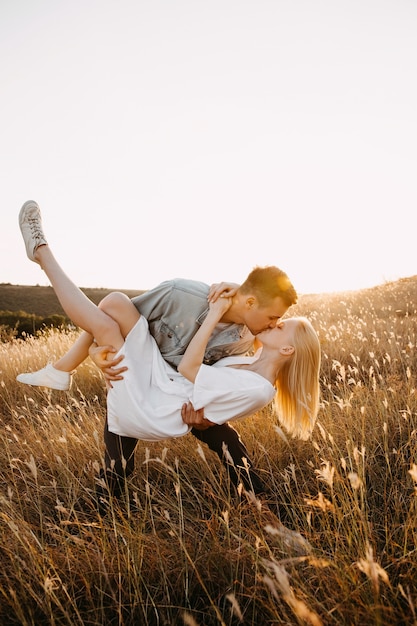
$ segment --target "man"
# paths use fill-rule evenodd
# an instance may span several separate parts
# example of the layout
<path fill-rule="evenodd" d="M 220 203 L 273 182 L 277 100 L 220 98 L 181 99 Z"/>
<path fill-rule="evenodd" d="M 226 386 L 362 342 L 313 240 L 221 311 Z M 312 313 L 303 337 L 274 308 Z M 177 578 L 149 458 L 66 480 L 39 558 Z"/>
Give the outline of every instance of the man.
<path fill-rule="evenodd" d="M 208 299 L 216 299 L 223 292 L 229 296 L 233 294 L 233 303 L 222 319 L 209 341 L 204 360 L 205 364 L 213 364 L 222 357 L 246 353 L 253 348 L 256 335 L 268 328 L 273 328 L 291 306 L 297 302 L 297 294 L 288 277 L 283 271 L 273 266 L 254 268 L 242 285 L 236 287 L 223 283 L 211 290 L 204 283 L 182 279 L 167 281 L 131 300 L 148 321 L 150 332 L 154 337 L 165 360 L 176 367 L 188 345 L 208 311 Z M 226 467 L 230 478 L 236 487 L 241 481 L 247 490 L 252 490 L 259 496 L 267 491 L 256 471 L 252 468 L 248 452 L 235 429 L 228 424 L 209 426 L 202 411 L 195 412 L 191 406 L 184 405 L 182 413 L 184 421 L 193 427 L 191 431 L 196 438 L 205 443 L 217 454 Z M 115 435 L 109 431 L 106 423 L 104 434 L 106 471 L 105 476 L 109 490 L 116 498 L 124 492 L 125 479 L 134 471 L 134 455 L 137 439 Z M 89 355 L 102 370 L 109 384 L 120 379 L 124 369 L 115 367 L 121 362 L 117 358 L 110 368 L 106 357 L 111 347 L 98 347 L 93 344 Z"/>
<path fill-rule="evenodd" d="M 154 337 L 164 359 L 173 366 L 177 366 L 187 347 L 208 312 L 209 300 L 213 301 L 222 295 L 233 298 L 232 304 L 214 331 L 206 349 L 204 363 L 210 365 L 227 356 L 245 354 L 254 347 L 256 335 L 266 329 L 275 327 L 291 305 L 296 303 L 297 295 L 287 275 L 275 266 L 255 267 L 241 286 L 223 283 L 212 287 L 197 281 L 178 279 L 164 282 L 132 300 L 139 311 L 148 321 L 150 332 Z M 205 419 L 203 410 L 195 412 L 192 406 L 183 405 L 182 412 L 183 421 L 193 427 L 191 433 L 215 452 L 226 466 L 229 476 L 235 486 L 241 481 L 247 490 L 252 490 L 257 494 L 265 493 L 266 489 L 256 471 L 252 468 L 249 455 L 236 430 L 227 424 L 213 426 Z M 64 390 L 70 387 L 71 373 L 89 354 L 98 367 L 102 369 L 108 385 L 121 378 L 125 368 L 119 367 L 120 359 L 116 358 L 109 367 L 108 355 L 115 350 L 110 346 L 91 345 L 91 336 L 84 332 L 68 352 L 57 361 L 36 372 L 17 375 L 17 380 L 24 383 Z M 101 477 L 106 479 L 109 491 L 117 497 L 125 491 L 125 479 L 134 471 L 134 452 L 138 440 L 132 438 L 119 436 L 109 431 L 106 421 L 104 434 L 105 448 L 105 469 Z"/>

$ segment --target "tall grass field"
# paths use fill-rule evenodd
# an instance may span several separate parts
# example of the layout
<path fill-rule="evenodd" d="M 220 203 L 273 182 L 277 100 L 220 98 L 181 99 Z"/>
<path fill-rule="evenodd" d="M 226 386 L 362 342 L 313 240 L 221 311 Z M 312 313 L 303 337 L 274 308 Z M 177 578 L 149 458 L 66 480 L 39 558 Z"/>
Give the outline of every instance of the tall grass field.
<path fill-rule="evenodd" d="M 233 489 L 218 458 L 190 434 L 180 439 L 137 445 L 136 470 L 125 487 L 130 496 L 119 501 L 110 497 L 108 514 L 101 516 L 94 504 L 94 484 L 103 462 L 103 427 L 105 415 L 105 387 L 100 373 L 89 360 L 76 371 L 69 393 L 29 387 L 15 382 L 17 373 L 38 369 L 65 352 L 77 335 L 77 331 L 49 331 L 23 340 L 14 338 L 0 342 L 0 625 L 5 626 L 116 626 L 361 625 L 417 625 L 417 408 L 416 385 L 417 276 L 361 291 L 301 297 L 291 313 L 308 316 L 318 332 L 322 348 L 321 409 L 313 436 L 308 442 L 288 439 L 271 407 L 235 424 L 272 495 L 264 502 L 242 488 Z M 278 509 L 284 514 L 280 523 Z"/>

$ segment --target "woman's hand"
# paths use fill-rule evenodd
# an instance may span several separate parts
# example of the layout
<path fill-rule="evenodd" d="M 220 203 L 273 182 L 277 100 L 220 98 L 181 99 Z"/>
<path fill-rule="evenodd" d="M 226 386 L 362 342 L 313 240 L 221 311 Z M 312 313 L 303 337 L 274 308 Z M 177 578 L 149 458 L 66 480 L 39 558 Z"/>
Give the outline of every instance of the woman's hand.
<path fill-rule="evenodd" d="M 97 367 L 101 370 L 106 382 L 106 386 L 108 389 L 112 388 L 112 381 L 117 381 L 123 379 L 122 373 L 127 371 L 128 367 L 116 367 L 124 358 L 124 354 L 114 359 L 109 358 L 109 355 L 117 352 L 117 350 L 111 346 L 99 346 L 94 342 L 89 349 L 89 356 Z"/>
<path fill-rule="evenodd" d="M 213 315 L 217 315 L 219 321 L 223 315 L 228 311 L 231 306 L 233 302 L 233 298 L 231 297 L 222 296 L 214 301 L 209 301 L 209 312 Z"/>
<path fill-rule="evenodd" d="M 227 297 L 230 298 L 234 296 L 239 288 L 239 284 L 233 283 L 222 282 L 220 283 L 212 284 L 209 289 L 208 300 L 210 302 L 215 302 L 219 298 Z"/>
<path fill-rule="evenodd" d="M 224 298 L 219 299 L 212 303 L 209 303 L 209 309 L 206 316 L 201 325 L 191 340 L 180 361 L 177 368 L 179 373 L 189 381 L 194 383 L 200 368 L 204 360 L 204 354 L 212 333 L 216 326 L 222 319 L 232 304 L 232 298 Z"/>

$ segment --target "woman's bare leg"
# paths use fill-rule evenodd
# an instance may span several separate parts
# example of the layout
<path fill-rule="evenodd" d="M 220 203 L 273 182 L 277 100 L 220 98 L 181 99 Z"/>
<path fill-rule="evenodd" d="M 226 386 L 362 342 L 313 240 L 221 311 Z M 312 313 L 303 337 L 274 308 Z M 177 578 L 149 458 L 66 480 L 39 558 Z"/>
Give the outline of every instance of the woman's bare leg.
<path fill-rule="evenodd" d="M 126 296 L 121 293 L 110 293 L 99 303 L 98 307 L 108 315 L 117 321 L 124 337 L 128 334 L 132 326 L 138 320 L 137 310 Z M 91 334 L 84 331 L 76 340 L 69 350 L 56 361 L 52 366 L 57 370 L 69 373 L 76 369 L 89 355 L 89 350 L 94 339 Z"/>
<path fill-rule="evenodd" d="M 89 353 L 89 347 L 92 342 L 92 335 L 83 331 L 68 351 L 54 363 L 49 363 L 38 371 L 23 373 L 18 374 L 16 378 L 18 382 L 33 386 L 38 386 L 61 390 L 69 390 L 72 382 L 72 373 L 85 359 Z"/>
<path fill-rule="evenodd" d="M 53 288 L 62 307 L 73 323 L 92 335 L 100 344 L 112 344 L 117 350 L 123 343 L 123 338 L 118 325 L 115 321 L 97 307 L 69 278 L 57 262 L 48 244 L 38 247 L 34 252 L 34 259 L 41 267 L 49 279 Z"/>
<path fill-rule="evenodd" d="M 54 364 L 49 364 L 40 370 L 30 373 L 22 373 L 17 376 L 18 382 L 34 386 L 42 386 L 60 390 L 68 390 L 71 385 L 71 373 L 87 356 L 93 337 L 101 346 L 112 346 L 112 350 L 102 355 L 110 361 L 113 355 L 122 345 L 127 334 L 136 323 L 140 316 L 135 306 L 125 294 L 111 294 L 104 299 L 98 307 L 86 297 L 84 293 L 69 279 L 56 260 L 44 236 L 39 206 L 33 201 L 28 201 L 23 205 L 19 215 L 19 222 L 29 259 L 40 264 L 48 277 L 64 310 L 74 323 L 85 331 L 79 338 L 71 349 Z"/>
<path fill-rule="evenodd" d="M 40 265 L 50 281 L 63 309 L 73 322 L 96 340 L 99 345 L 111 345 L 117 350 L 123 345 L 124 339 L 138 320 L 140 315 L 136 308 L 128 297 L 122 293 L 110 293 L 99 307 L 90 300 L 71 280 L 65 273 L 56 260 L 48 244 L 38 247 L 34 254 L 35 259 Z M 78 345 L 75 351 L 78 359 L 80 355 Z M 83 338 L 81 347 L 85 348 L 85 339 Z"/>
<path fill-rule="evenodd" d="M 98 307 L 118 323 L 124 338 L 138 319 L 137 310 L 128 297 L 121 293 L 110 293 L 99 303 Z M 52 366 L 56 369 L 65 372 L 71 372 L 77 368 L 89 355 L 89 350 L 94 340 L 91 334 L 84 331 L 77 339 L 68 351 L 56 361 Z"/>
<path fill-rule="evenodd" d="M 76 369 L 89 355 L 89 349 L 94 338 L 87 332 L 83 331 L 66 353 L 53 363 L 54 368 L 60 371 L 69 373 Z"/>
<path fill-rule="evenodd" d="M 78 326 L 95 338 L 100 345 L 113 345 L 117 350 L 123 345 L 124 337 L 140 316 L 137 311 L 135 317 L 130 307 L 122 305 L 121 309 L 127 309 L 126 318 L 122 320 L 122 327 L 111 317 L 94 304 L 69 278 L 56 260 L 48 244 L 43 231 L 40 209 L 36 202 L 30 200 L 23 205 L 19 214 L 19 223 L 29 259 L 39 264 L 49 279 L 62 307 L 70 319 Z M 132 309 L 135 308 L 131 302 Z"/>

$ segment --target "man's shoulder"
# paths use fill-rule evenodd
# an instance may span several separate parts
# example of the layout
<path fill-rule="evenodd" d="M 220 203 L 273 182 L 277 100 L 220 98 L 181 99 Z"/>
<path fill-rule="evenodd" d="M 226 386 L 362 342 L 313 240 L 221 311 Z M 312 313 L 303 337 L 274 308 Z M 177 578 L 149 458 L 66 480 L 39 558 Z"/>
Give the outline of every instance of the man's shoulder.
<path fill-rule="evenodd" d="M 175 278 L 163 282 L 155 287 L 132 299 L 133 302 L 142 312 L 141 307 L 148 306 L 153 306 L 158 303 L 169 302 L 173 303 L 178 302 L 190 301 L 196 302 L 203 301 L 207 307 L 207 297 L 209 290 L 209 286 L 203 282 L 187 279 L 179 278 Z M 143 312 L 146 315 L 145 309 Z"/>
<path fill-rule="evenodd" d="M 175 278 L 168 282 L 173 290 L 176 290 L 198 296 L 200 295 L 206 298 L 209 290 L 209 286 L 203 282 L 189 279 L 179 278 Z"/>
<path fill-rule="evenodd" d="M 163 282 L 144 294 L 163 293 L 170 294 L 171 296 L 187 294 L 198 297 L 203 297 L 206 299 L 209 289 L 209 287 L 206 283 L 189 279 L 179 278 L 175 278 Z"/>

